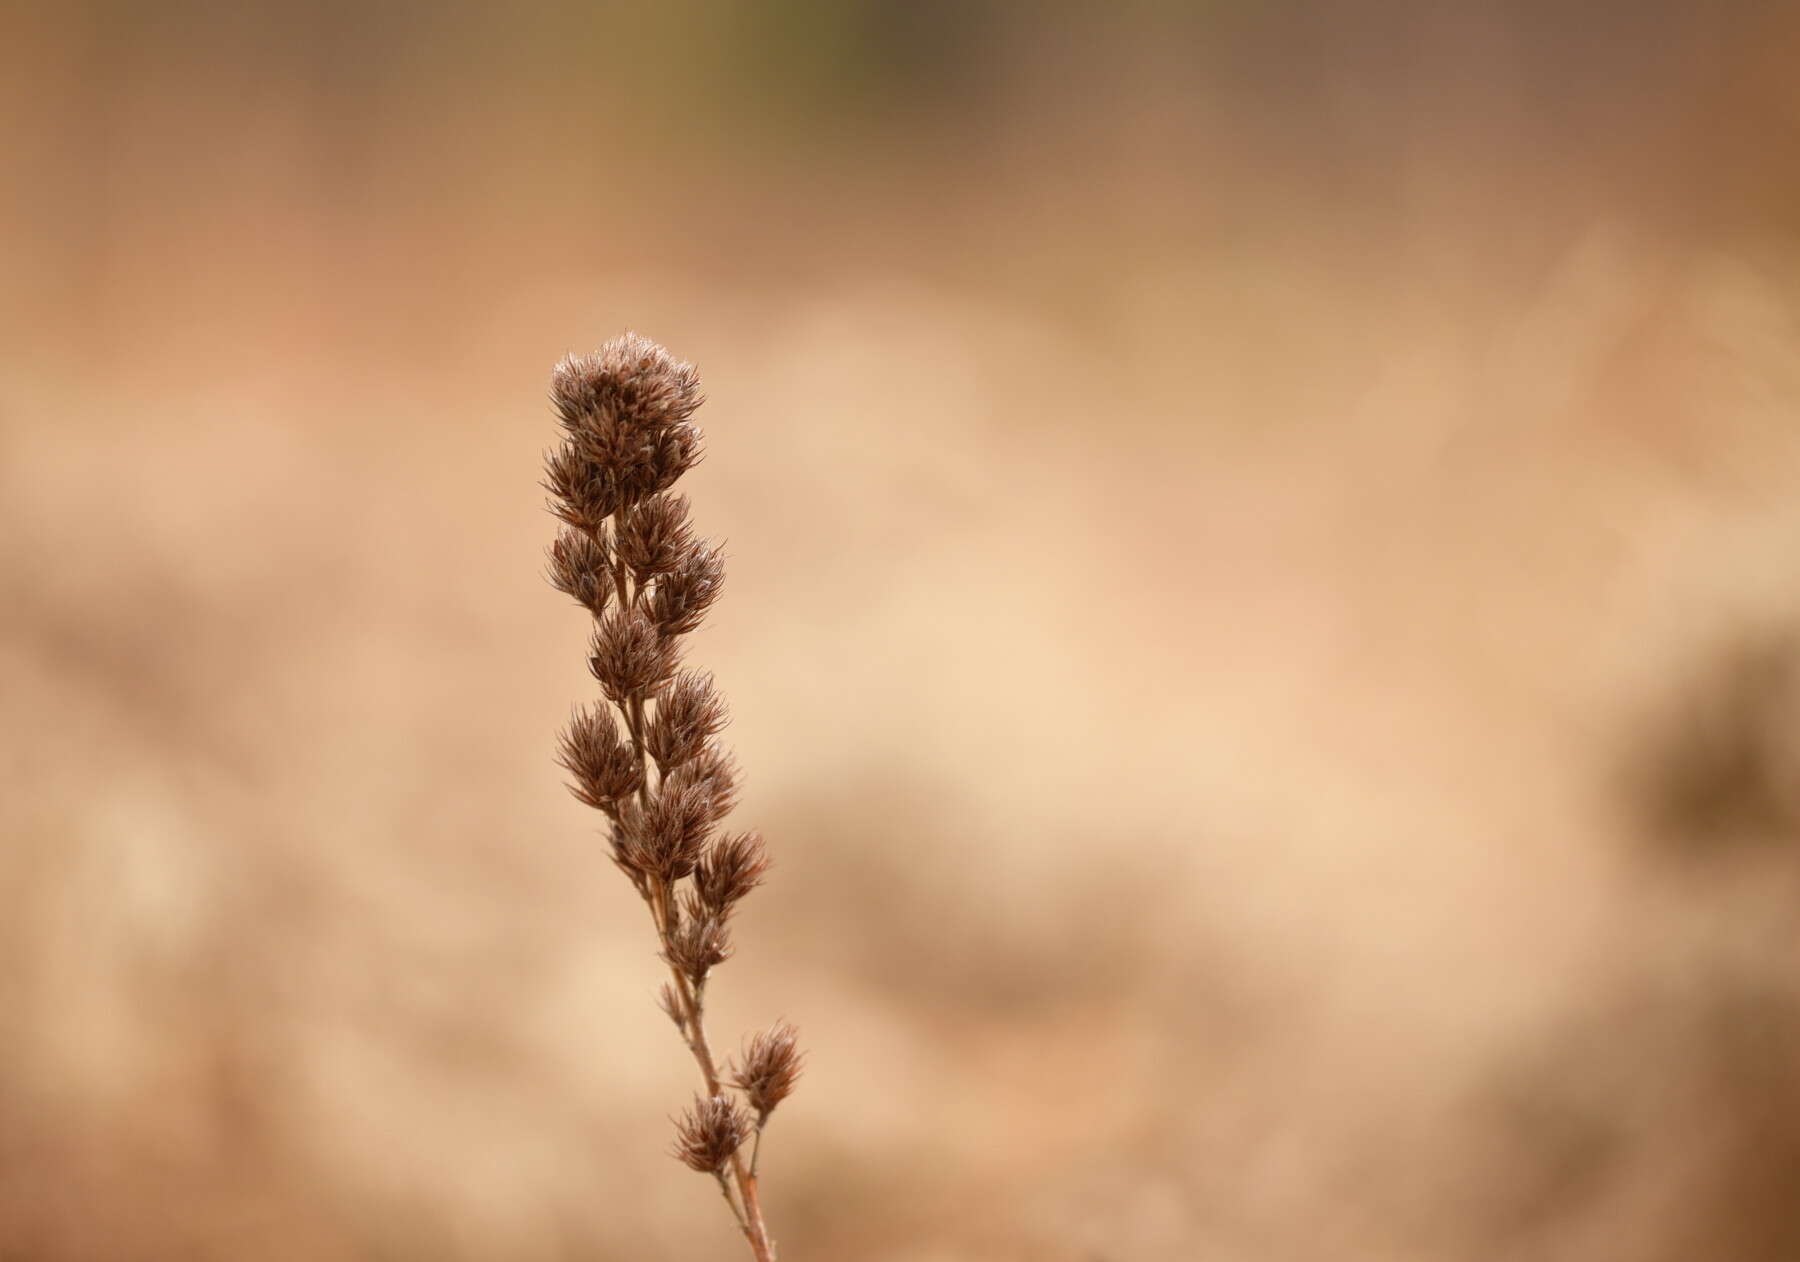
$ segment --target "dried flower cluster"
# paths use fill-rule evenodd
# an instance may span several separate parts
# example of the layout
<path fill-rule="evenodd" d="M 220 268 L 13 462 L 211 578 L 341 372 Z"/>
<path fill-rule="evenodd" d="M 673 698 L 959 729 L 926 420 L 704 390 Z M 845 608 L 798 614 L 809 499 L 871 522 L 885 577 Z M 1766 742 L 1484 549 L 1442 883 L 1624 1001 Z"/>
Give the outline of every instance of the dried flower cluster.
<path fill-rule="evenodd" d="M 760 835 L 719 831 L 735 799 L 735 766 L 715 740 L 727 721 L 727 708 L 710 675 L 681 667 L 680 638 L 697 628 L 722 588 L 721 550 L 692 533 L 687 500 L 669 489 L 701 456 L 701 434 L 690 419 L 702 401 L 696 371 L 650 341 L 627 333 L 590 356 L 566 358 L 553 372 L 551 398 L 565 439 L 546 459 L 545 485 L 562 526 L 549 554 L 549 581 L 588 611 L 594 621 L 587 662 L 606 700 L 577 711 L 561 737 L 559 757 L 579 801 L 603 813 L 613 858 L 648 906 L 670 975 L 659 1000 L 698 1063 L 706 1091 L 677 1123 L 676 1156 L 697 1172 L 713 1175 L 759 1262 L 776 1255 L 759 1202 L 756 1158 L 769 1114 L 793 1089 L 802 1063 L 793 1028 L 782 1024 L 750 1038 L 735 1066 L 716 1063 L 704 1027 L 704 1000 L 709 973 L 732 955 L 731 917 L 736 905 L 760 883 L 769 864 Z"/>

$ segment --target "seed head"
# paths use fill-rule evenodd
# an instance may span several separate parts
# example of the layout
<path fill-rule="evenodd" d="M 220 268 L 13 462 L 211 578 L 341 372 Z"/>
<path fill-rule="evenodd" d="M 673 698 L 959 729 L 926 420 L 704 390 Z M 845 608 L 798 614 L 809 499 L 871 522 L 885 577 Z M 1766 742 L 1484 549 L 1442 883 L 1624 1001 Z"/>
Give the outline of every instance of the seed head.
<path fill-rule="evenodd" d="M 665 489 L 700 457 L 700 435 L 689 419 L 701 402 L 696 371 L 647 339 L 628 334 L 608 343 L 595 355 L 564 358 L 553 372 L 550 396 L 574 457 L 598 469 L 615 511 Z"/>
<path fill-rule="evenodd" d="M 778 1104 L 793 1092 L 803 1066 L 804 1056 L 797 1048 L 797 1030 L 784 1022 L 752 1036 L 742 1052 L 738 1063 L 731 1073 L 731 1082 L 744 1092 L 751 1107 L 757 1114 L 757 1126 L 761 1125 Z"/>
<path fill-rule="evenodd" d="M 728 814 L 736 803 L 737 793 L 736 765 L 733 759 L 715 744 L 707 744 L 696 756 L 672 770 L 665 782 L 665 786 L 691 787 L 704 794 L 712 820 L 716 822 Z"/>
<path fill-rule="evenodd" d="M 698 1173 L 716 1174 L 724 1168 L 750 1132 L 750 1123 L 737 1103 L 725 1096 L 697 1097 L 685 1114 L 675 1122 L 677 1136 L 672 1154 Z"/>
<path fill-rule="evenodd" d="M 613 590 L 606 548 L 599 538 L 582 529 L 564 527 L 550 548 L 548 575 L 553 587 L 571 597 L 597 617 L 603 613 Z"/>
<path fill-rule="evenodd" d="M 541 484 L 551 495 L 549 506 L 552 512 L 568 525 L 589 532 L 597 532 L 606 518 L 618 509 L 622 501 L 613 473 L 572 439 L 545 456 L 545 475 Z"/>
<path fill-rule="evenodd" d="M 695 888 L 703 904 L 721 916 L 728 914 L 732 907 L 760 884 L 769 864 L 763 840 L 757 832 L 742 832 L 719 837 L 703 854 L 694 873 Z"/>
<path fill-rule="evenodd" d="M 673 569 L 658 578 L 649 593 L 648 605 L 650 617 L 665 636 L 686 635 L 699 627 L 708 610 L 721 593 L 724 575 L 724 562 L 721 548 L 698 543 L 680 557 Z"/>
<path fill-rule="evenodd" d="M 645 807 L 635 799 L 624 802 L 619 809 L 618 852 L 627 866 L 671 883 L 690 875 L 704 850 L 717 816 L 708 786 L 694 783 L 679 783 L 673 778 L 663 783 Z"/>
<path fill-rule="evenodd" d="M 726 1172 L 749 1135 L 792 1090 L 802 1064 L 792 1027 L 781 1024 L 748 1040 L 738 1066 L 719 1066 L 749 1104 L 723 1092 L 703 1030 L 704 987 L 711 971 L 731 956 L 731 917 L 737 903 L 760 883 L 770 863 L 757 833 L 716 834 L 737 796 L 737 767 L 715 740 L 729 719 L 725 702 L 706 673 L 679 670 L 681 638 L 698 628 L 722 590 L 723 550 L 692 533 L 687 499 L 669 490 L 702 456 L 702 435 L 691 419 L 702 401 L 696 370 L 653 343 L 628 332 L 591 355 L 565 358 L 552 373 L 550 395 L 562 434 L 545 458 L 543 483 L 562 528 L 548 552 L 548 581 L 593 616 L 587 663 L 607 701 L 575 713 L 560 738 L 558 761 L 570 772 L 574 796 L 605 813 L 612 858 L 650 908 L 673 984 L 663 984 L 659 1002 L 697 1057 L 712 1097 L 698 1097 L 676 1122 L 673 1155 L 693 1169 L 717 1177 L 758 1257 L 773 1256 L 773 1247 L 754 1211 L 754 1163 L 737 1169 L 740 1200 L 733 1200 Z"/>
<path fill-rule="evenodd" d="M 660 494 L 641 501 L 620 517 L 618 535 L 618 555 L 637 581 L 643 583 L 674 570 L 696 545 L 688 521 L 688 502 L 684 496 Z"/>
<path fill-rule="evenodd" d="M 668 938 L 665 959 L 680 970 L 697 985 L 703 983 L 712 968 L 728 959 L 732 951 L 728 926 L 723 918 L 706 906 L 691 892 L 682 901 L 682 916 Z"/>
<path fill-rule="evenodd" d="M 616 722 L 605 706 L 579 708 L 560 738 L 558 761 L 575 778 L 570 790 L 583 804 L 613 813 L 618 802 L 635 793 L 641 783 L 641 769 L 628 742 L 621 738 Z"/>
<path fill-rule="evenodd" d="M 587 432 L 601 425 L 625 421 L 648 427 L 666 427 L 685 422 L 703 402 L 697 370 L 649 339 L 628 332 L 604 344 L 597 353 L 563 358 L 552 372 L 551 398 L 561 424 L 571 433 Z"/>
<path fill-rule="evenodd" d="M 631 698 L 646 695 L 667 680 L 675 670 L 677 659 L 676 648 L 640 610 L 613 608 L 598 620 L 590 641 L 589 669 L 611 701 L 623 704 Z"/>
<path fill-rule="evenodd" d="M 688 670 L 676 674 L 657 696 L 656 711 L 645 732 L 646 747 L 662 769 L 667 770 L 694 759 L 724 727 L 728 717 L 724 699 L 715 689 L 711 674 Z"/>

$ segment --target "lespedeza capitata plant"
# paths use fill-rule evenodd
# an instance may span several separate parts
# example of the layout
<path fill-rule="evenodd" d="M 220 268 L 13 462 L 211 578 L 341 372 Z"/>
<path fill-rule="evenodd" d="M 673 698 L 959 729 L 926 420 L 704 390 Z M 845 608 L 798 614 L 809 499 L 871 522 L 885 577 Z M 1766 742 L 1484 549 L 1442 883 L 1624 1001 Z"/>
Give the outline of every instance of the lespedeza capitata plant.
<path fill-rule="evenodd" d="M 793 1090 L 802 1062 L 793 1028 L 783 1023 L 749 1038 L 736 1062 L 718 1062 L 705 1032 L 705 999 L 710 972 L 731 955 L 730 922 L 734 907 L 761 882 L 769 863 L 759 834 L 718 831 L 735 798 L 735 766 L 715 740 L 727 721 L 726 706 L 710 675 L 681 668 L 680 639 L 698 627 L 722 587 L 723 563 L 719 548 L 693 535 L 686 499 L 668 490 L 701 456 L 701 433 L 690 419 L 702 401 L 696 370 L 651 341 L 628 333 L 588 356 L 565 358 L 554 370 L 550 395 L 564 439 L 545 459 L 550 508 L 563 523 L 549 554 L 550 582 L 587 610 L 593 620 L 588 663 L 605 699 L 577 711 L 561 736 L 559 760 L 571 775 L 574 796 L 604 815 L 612 856 L 647 906 L 670 974 L 659 999 L 698 1064 L 704 1091 L 677 1122 L 674 1155 L 695 1171 L 713 1176 L 758 1262 L 777 1257 L 758 1192 L 757 1156 L 770 1113 Z"/>

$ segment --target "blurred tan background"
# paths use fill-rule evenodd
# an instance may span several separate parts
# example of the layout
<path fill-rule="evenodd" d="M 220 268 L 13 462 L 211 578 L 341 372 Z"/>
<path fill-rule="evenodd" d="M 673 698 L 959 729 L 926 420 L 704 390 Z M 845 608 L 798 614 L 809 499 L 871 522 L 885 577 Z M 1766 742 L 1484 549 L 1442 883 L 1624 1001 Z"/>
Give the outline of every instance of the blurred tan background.
<path fill-rule="evenodd" d="M 730 541 L 729 591 L 693 650 L 732 697 L 748 795 L 735 819 L 765 829 L 779 862 L 714 989 L 719 1041 L 783 1015 L 802 1026 L 813 1060 L 764 1151 L 770 1213 L 789 1260 L 1778 1262 L 1800 1258 L 1800 132 L 1800 20 L 1778 3 L 1063 4 L 870 0 L 515 6 L 323 3 L 9 6 L 0 32 L 0 1256 L 9 1262 L 695 1259 L 739 1256 L 716 1192 L 663 1152 L 693 1072 L 651 1000 L 658 974 L 642 913 L 550 761 L 554 729 L 583 696 L 582 618 L 540 580 L 549 365 L 631 326 L 701 365 L 711 457 L 690 483 L 702 527 Z"/>

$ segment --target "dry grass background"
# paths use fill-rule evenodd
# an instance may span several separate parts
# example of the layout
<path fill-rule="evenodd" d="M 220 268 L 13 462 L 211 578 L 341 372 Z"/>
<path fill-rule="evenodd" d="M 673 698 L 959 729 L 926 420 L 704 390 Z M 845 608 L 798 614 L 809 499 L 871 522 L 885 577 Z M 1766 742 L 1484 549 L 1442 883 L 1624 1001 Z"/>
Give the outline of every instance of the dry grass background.
<path fill-rule="evenodd" d="M 1058 7 L 682 3 L 657 8 L 68 5 L 6 15 L 0 81 L 0 698 L 0 1257 L 15 1259 L 696 1259 L 735 1249 L 713 1191 L 660 1154 L 688 1073 L 671 1053 L 639 912 L 551 762 L 553 731 L 584 688 L 580 618 L 540 583 L 549 364 L 632 325 L 702 366 L 710 453 L 690 489 L 731 552 L 729 592 L 694 648 L 733 699 L 746 805 L 778 858 L 719 993 L 721 1029 L 794 1019 L 813 1057 L 770 1153 L 771 1212 L 791 1259 L 1564 1259 L 1780 1261 L 1800 1254 L 1800 994 L 1796 994 L 1800 558 L 1794 24 L 1775 7 L 1584 6 L 1129 6 L 1101 20 Z"/>

